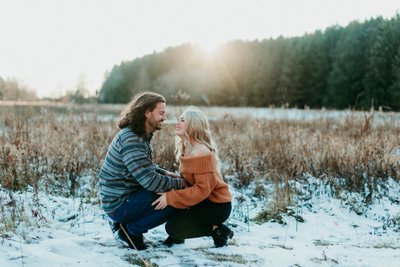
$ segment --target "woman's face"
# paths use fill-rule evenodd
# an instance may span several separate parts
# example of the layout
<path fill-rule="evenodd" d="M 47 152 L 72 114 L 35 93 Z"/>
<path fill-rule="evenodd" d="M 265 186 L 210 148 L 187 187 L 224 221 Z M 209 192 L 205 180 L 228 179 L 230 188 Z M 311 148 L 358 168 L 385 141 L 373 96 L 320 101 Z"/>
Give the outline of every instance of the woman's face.
<path fill-rule="evenodd" d="M 176 124 L 176 132 L 175 132 L 177 136 L 182 137 L 184 136 L 186 131 L 186 127 L 185 122 L 183 116 L 180 116 L 180 117 L 177 123 Z"/>

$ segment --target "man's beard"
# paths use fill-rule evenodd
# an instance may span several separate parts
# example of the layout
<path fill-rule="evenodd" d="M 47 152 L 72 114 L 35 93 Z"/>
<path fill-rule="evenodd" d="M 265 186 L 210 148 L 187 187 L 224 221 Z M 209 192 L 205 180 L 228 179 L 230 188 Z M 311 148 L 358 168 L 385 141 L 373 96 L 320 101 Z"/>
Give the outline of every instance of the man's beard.
<path fill-rule="evenodd" d="M 150 119 L 149 122 L 150 125 L 153 129 L 154 130 L 152 131 L 161 130 L 162 125 L 161 125 L 163 121 L 156 121 L 152 119 Z"/>

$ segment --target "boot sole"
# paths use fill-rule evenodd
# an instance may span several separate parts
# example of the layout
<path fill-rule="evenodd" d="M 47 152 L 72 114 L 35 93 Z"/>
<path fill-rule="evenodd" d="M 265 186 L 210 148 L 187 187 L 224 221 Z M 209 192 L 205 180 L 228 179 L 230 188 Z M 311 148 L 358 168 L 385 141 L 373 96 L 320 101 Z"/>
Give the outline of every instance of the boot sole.
<path fill-rule="evenodd" d="M 234 234 L 234 232 L 232 231 L 230 231 L 227 236 L 229 239 L 233 239 L 232 238 Z"/>

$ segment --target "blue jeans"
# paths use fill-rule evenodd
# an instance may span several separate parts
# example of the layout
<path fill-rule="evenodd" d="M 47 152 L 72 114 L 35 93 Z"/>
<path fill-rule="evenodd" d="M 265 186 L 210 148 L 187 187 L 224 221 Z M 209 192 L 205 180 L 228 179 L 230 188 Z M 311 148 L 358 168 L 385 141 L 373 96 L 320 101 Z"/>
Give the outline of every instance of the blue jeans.
<path fill-rule="evenodd" d="M 129 233 L 134 236 L 141 235 L 149 230 L 162 224 L 166 222 L 169 217 L 174 214 L 176 210 L 172 207 L 168 206 L 164 209 L 160 210 L 155 210 L 151 204 L 160 196 L 155 193 L 148 191 L 145 189 L 141 189 L 136 191 L 129 195 L 127 201 L 120 206 L 112 213 L 108 214 L 110 218 L 114 221 L 118 222 L 125 225 Z"/>

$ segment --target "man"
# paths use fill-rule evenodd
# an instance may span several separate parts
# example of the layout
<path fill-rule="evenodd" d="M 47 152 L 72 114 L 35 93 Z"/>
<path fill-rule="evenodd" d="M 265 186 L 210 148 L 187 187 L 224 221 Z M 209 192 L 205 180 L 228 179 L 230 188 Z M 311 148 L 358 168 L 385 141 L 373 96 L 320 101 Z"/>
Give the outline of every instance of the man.
<path fill-rule="evenodd" d="M 166 102 L 163 96 L 150 92 L 144 92 L 135 96 L 126 108 L 118 124 L 120 130 L 116 135 L 111 143 L 99 174 L 99 194 L 103 210 L 105 211 L 111 220 L 112 228 L 118 238 L 125 242 L 132 248 L 139 250 L 147 249 L 143 239 L 143 234 L 148 230 L 164 223 L 175 210 L 171 207 L 161 210 L 155 210 L 151 203 L 158 198 L 157 192 L 163 192 L 171 190 L 184 188 L 185 181 L 173 173 L 160 168 L 152 162 L 152 149 L 150 143 L 151 138 L 154 131 L 161 129 L 162 123 L 166 118 Z"/>

